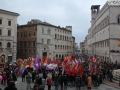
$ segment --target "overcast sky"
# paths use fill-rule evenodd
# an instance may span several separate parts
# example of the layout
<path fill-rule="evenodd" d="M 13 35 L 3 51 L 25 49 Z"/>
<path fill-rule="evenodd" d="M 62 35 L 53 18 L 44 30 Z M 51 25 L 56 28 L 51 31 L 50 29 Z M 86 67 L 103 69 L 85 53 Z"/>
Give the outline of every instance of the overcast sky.
<path fill-rule="evenodd" d="M 54 25 L 58 26 L 60 25 L 61 27 L 70 26 L 68 25 L 72 26 L 72 34 L 75 38 L 76 43 L 78 43 L 78 44 L 84 40 L 86 35 L 88 34 L 88 30 L 90 26 L 91 12 L 90 7 L 91 9 L 91 5 L 101 5 L 101 7 L 105 4 L 107 0 L 0 0 L 0 9 L 2 9 L 18 13 L 21 15 L 18 18 L 18 24 L 22 25 L 25 24 L 32 19 L 38 19 L 44 21 L 45 21 Z"/>

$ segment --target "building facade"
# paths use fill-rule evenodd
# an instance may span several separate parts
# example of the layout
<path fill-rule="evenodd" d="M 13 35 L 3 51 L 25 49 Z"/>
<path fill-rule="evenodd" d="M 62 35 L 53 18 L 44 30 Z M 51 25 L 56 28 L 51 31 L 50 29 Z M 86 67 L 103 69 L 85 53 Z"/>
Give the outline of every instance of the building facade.
<path fill-rule="evenodd" d="M 85 54 L 85 47 L 84 42 L 81 42 L 80 45 L 80 52 L 81 54 Z"/>
<path fill-rule="evenodd" d="M 106 60 L 110 62 L 115 62 L 116 60 L 120 62 L 120 7 L 116 5 L 108 5 L 108 2 L 106 2 L 104 6 L 100 9 L 100 5 L 92 5 L 91 8 L 91 26 L 88 31 L 88 41 L 87 39 L 88 47 L 88 54 L 91 56 L 95 56 L 97 58 L 103 58 L 101 59 Z"/>
<path fill-rule="evenodd" d="M 52 60 L 59 59 L 64 59 L 64 57 L 72 54 L 72 26 L 67 26 L 64 28 L 59 27 L 61 26 L 55 26 L 50 24 L 46 22 L 41 22 L 43 21 L 32 19 L 34 20 L 32 20 L 26 25 L 22 25 L 18 26 L 18 53 L 17 57 L 20 58 L 37 57 L 44 59 L 44 58 L 48 57 L 52 59 Z M 24 36 L 21 36 L 21 32 L 22 34 Z M 21 46 L 22 44 L 23 46 L 23 47 Z"/>
<path fill-rule="evenodd" d="M 16 13 L 0 9 L 0 63 L 15 61 L 16 61 L 17 45 L 17 18 L 19 15 L 20 14 Z"/>
<path fill-rule="evenodd" d="M 72 36 L 72 56 L 75 56 L 75 37 Z"/>

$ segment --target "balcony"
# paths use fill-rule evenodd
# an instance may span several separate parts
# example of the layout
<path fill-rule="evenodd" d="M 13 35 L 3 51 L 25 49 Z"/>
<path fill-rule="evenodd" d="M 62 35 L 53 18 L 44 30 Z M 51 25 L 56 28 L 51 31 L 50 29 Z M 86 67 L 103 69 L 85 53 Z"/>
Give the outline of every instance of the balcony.
<path fill-rule="evenodd" d="M 13 41 L 14 37 L 12 36 L 0 36 L 0 40 L 3 41 L 4 40 L 9 41 Z"/>
<path fill-rule="evenodd" d="M 6 50 L 11 52 L 12 50 L 12 48 L 5 48 Z"/>

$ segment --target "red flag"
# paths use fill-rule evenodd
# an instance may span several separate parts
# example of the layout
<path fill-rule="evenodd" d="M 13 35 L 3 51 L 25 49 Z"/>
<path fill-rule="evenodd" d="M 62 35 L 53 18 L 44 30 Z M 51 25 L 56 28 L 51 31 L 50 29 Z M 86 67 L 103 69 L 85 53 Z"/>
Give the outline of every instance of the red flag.
<path fill-rule="evenodd" d="M 84 67 L 80 66 L 80 76 L 82 79 L 83 72 L 83 68 Z"/>
<path fill-rule="evenodd" d="M 96 74 L 99 70 L 100 69 L 96 66 L 98 65 L 95 65 L 94 70 L 94 71 Z"/>
<path fill-rule="evenodd" d="M 67 66 L 66 71 L 67 74 L 70 75 L 70 66 L 71 65 Z"/>

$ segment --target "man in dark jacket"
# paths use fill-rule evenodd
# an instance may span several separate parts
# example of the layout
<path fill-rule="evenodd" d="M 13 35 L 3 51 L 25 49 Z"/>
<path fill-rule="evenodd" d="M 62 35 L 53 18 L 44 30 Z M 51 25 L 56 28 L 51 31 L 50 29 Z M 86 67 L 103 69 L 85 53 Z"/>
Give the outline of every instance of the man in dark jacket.
<path fill-rule="evenodd" d="M 14 81 L 10 81 L 10 82 L 9 86 L 4 89 L 5 90 L 17 90 L 17 89 L 14 85 Z"/>
<path fill-rule="evenodd" d="M 64 90 L 67 90 L 68 82 L 68 78 L 66 74 L 64 76 Z"/>
<path fill-rule="evenodd" d="M 29 72 L 27 76 L 26 76 L 27 88 L 27 89 L 30 88 L 31 90 L 31 83 L 32 79 L 31 81 L 32 78 Z"/>
<path fill-rule="evenodd" d="M 80 90 L 80 76 L 78 74 L 75 78 L 76 89 L 79 90 Z"/>

